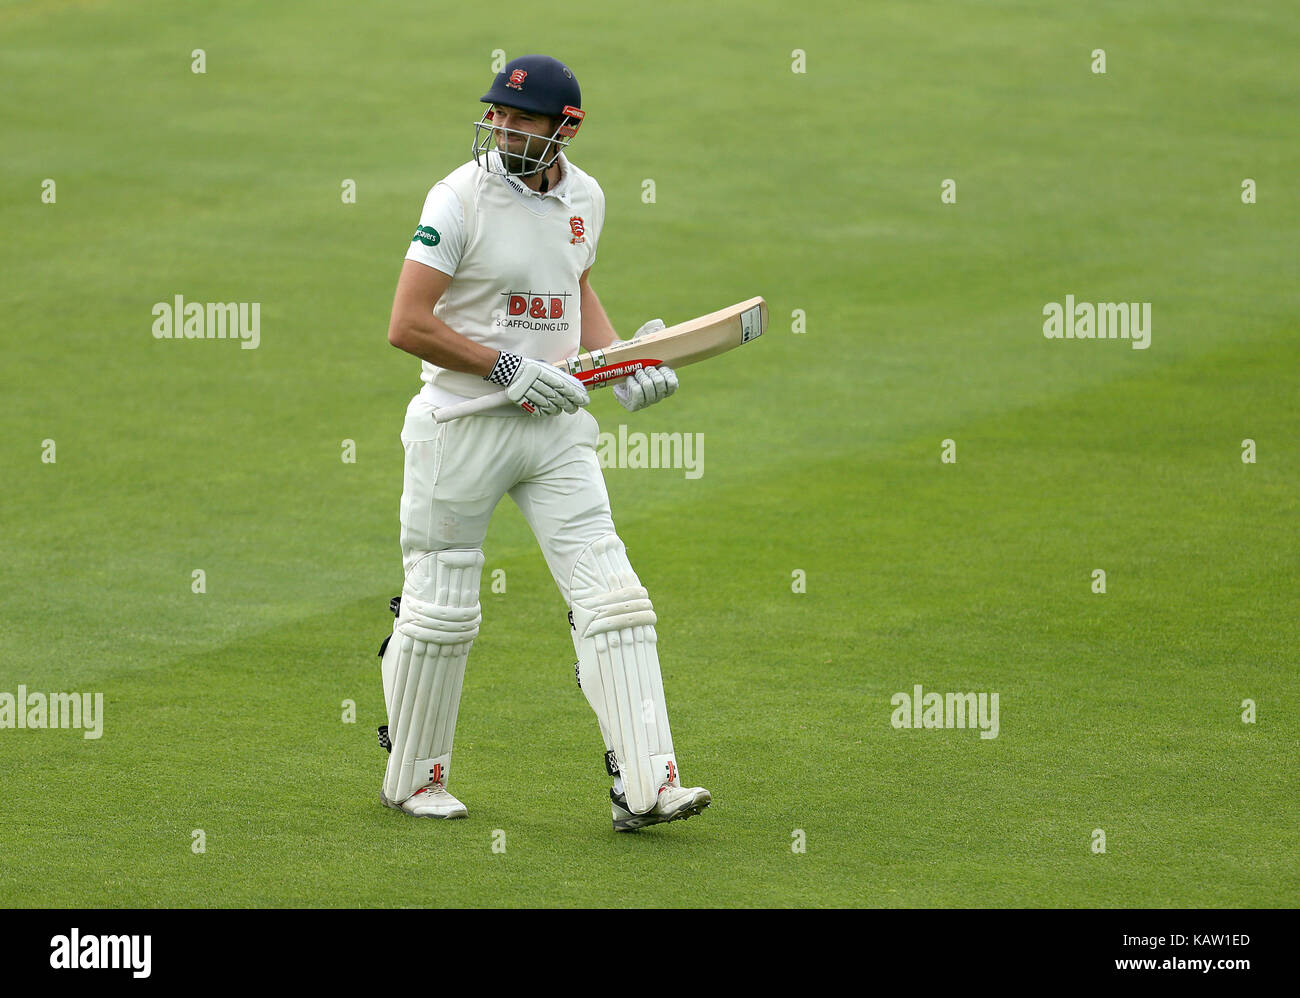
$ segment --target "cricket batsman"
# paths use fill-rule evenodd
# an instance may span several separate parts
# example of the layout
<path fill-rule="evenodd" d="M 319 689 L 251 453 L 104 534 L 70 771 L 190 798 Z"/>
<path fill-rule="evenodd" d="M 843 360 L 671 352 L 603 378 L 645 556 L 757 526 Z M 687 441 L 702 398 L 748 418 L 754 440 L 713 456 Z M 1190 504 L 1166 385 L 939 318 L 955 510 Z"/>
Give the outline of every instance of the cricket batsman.
<path fill-rule="evenodd" d="M 658 655 L 655 612 L 615 529 L 595 448 L 598 430 L 582 383 L 551 365 L 584 350 L 603 348 L 620 341 L 589 280 L 605 218 L 605 196 L 596 181 L 569 161 L 564 152 L 584 121 L 579 84 L 570 68 L 545 55 L 514 58 L 497 76 L 481 101 L 488 106 L 475 126 L 473 158 L 430 189 L 398 281 L 388 335 L 389 343 L 421 359 L 423 386 L 408 406 L 401 438 L 406 456 L 399 531 L 405 578 L 393 630 L 380 652 L 388 723 L 379 736 L 389 755 L 381 802 L 415 817 L 465 818 L 467 807 L 449 792 L 453 740 L 465 667 L 481 622 L 479 587 L 489 520 L 502 495 L 509 494 L 529 523 L 567 605 L 580 687 L 597 716 L 610 777 L 613 829 L 625 831 L 699 814 L 712 801 L 707 789 L 682 787 L 669 725 Z M 631 412 L 666 399 L 679 385 L 672 369 L 661 366 L 640 371 L 612 389 L 622 405 Z M 444 424 L 433 421 L 435 410 L 505 388 L 511 404 Z M 638 337 L 664 326 L 654 319 L 635 333 Z"/>

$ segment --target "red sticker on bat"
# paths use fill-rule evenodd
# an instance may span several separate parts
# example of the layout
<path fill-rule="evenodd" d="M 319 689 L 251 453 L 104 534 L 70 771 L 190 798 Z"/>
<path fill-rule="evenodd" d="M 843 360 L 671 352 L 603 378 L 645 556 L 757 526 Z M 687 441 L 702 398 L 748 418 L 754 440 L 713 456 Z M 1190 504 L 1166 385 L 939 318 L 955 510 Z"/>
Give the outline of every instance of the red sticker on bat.
<path fill-rule="evenodd" d="M 590 371 L 577 373 L 575 376 L 588 387 L 599 387 L 611 381 L 628 376 L 644 368 L 659 365 L 662 361 L 654 359 L 637 359 L 596 368 Z"/>

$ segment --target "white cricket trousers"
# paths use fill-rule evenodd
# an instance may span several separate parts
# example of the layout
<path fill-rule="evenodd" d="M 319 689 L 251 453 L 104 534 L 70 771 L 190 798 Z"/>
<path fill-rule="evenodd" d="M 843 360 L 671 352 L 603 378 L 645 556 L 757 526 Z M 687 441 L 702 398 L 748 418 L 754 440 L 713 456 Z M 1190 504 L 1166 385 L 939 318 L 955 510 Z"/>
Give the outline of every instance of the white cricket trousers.
<path fill-rule="evenodd" d="M 566 605 L 571 605 L 570 582 L 576 559 L 593 540 L 615 531 L 606 487 L 596 452 L 598 422 L 588 411 L 537 418 L 505 409 L 499 414 L 478 414 L 440 425 L 432 420 L 433 405 L 419 394 L 409 404 L 401 437 L 405 453 L 404 485 L 400 508 L 400 540 L 405 573 L 430 551 L 482 548 L 491 516 L 502 496 L 509 493 L 532 529 Z"/>

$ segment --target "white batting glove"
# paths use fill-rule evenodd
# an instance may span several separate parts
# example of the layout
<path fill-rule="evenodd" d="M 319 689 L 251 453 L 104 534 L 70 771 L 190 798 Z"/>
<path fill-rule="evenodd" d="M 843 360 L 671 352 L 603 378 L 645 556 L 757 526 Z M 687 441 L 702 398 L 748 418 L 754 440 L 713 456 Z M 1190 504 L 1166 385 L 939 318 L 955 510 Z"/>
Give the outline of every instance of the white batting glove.
<path fill-rule="evenodd" d="M 666 365 L 658 365 L 637 372 L 612 389 L 614 395 L 627 411 L 634 412 L 660 401 L 673 394 L 678 389 L 678 379 L 674 371 Z M 666 328 L 662 319 L 652 319 L 640 327 L 633 336 L 633 341 L 645 335 Z"/>
<path fill-rule="evenodd" d="M 551 416 L 562 412 L 572 413 L 589 403 L 589 397 L 581 381 L 547 363 L 502 350 L 493 371 L 483 379 L 507 388 L 507 396 L 522 409 L 534 416 Z"/>
<path fill-rule="evenodd" d="M 650 333 L 666 328 L 663 320 L 659 318 L 648 320 L 633 334 L 632 341 Z"/>

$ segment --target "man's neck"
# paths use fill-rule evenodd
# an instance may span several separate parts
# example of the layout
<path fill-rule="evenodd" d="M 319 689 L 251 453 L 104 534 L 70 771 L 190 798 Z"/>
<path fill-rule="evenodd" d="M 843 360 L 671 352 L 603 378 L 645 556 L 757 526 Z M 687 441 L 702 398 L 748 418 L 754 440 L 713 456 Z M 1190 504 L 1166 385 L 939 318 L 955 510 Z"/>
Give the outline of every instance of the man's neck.
<path fill-rule="evenodd" d="M 558 158 L 544 173 L 548 182 L 548 191 L 554 190 L 561 178 L 561 170 Z M 519 178 L 527 187 L 535 192 L 540 192 L 543 173 L 539 172 L 532 175 Z"/>

